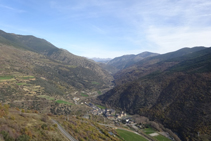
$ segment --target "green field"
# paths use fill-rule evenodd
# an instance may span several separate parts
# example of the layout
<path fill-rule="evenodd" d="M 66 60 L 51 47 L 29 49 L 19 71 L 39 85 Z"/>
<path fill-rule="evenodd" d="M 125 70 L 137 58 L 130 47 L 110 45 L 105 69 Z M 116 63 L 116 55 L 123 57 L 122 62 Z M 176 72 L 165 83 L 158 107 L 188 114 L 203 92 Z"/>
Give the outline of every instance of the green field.
<path fill-rule="evenodd" d="M 81 92 L 81 96 L 86 97 L 90 96 L 89 95 L 82 93 Z"/>
<path fill-rule="evenodd" d="M 102 109 L 105 109 L 105 107 L 100 105 L 95 105 L 98 107 Z"/>
<path fill-rule="evenodd" d="M 48 100 L 54 100 L 55 98 L 45 95 L 40 95 L 36 97 L 46 98 Z"/>
<path fill-rule="evenodd" d="M 33 76 L 25 76 L 20 78 L 28 80 L 26 79 L 32 79 L 36 77 Z"/>
<path fill-rule="evenodd" d="M 62 104 L 63 102 L 63 104 L 72 105 L 72 103 L 65 101 L 61 100 L 57 100 L 56 103 Z"/>
<path fill-rule="evenodd" d="M 95 81 L 92 81 L 92 84 L 97 85 L 99 85 L 99 83 Z"/>
<path fill-rule="evenodd" d="M 28 85 L 25 83 L 15 83 L 19 86 L 24 85 Z"/>
<path fill-rule="evenodd" d="M 157 135 L 159 136 L 155 136 L 153 137 L 160 141 L 170 141 L 172 140 L 162 135 Z"/>
<path fill-rule="evenodd" d="M 172 141 L 166 137 L 162 135 L 159 135 L 157 136 L 152 137 L 156 139 L 159 141 Z M 151 127 L 148 128 L 143 129 L 143 131 L 147 134 L 151 134 L 156 132 L 156 130 Z"/>
<path fill-rule="evenodd" d="M 116 130 L 117 132 L 120 136 L 122 138 L 126 141 L 148 141 L 148 140 L 141 136 L 131 132 L 123 130 L 118 129 Z"/>
<path fill-rule="evenodd" d="M 103 93 L 100 91 L 98 91 L 98 94 L 101 95 Z"/>
<path fill-rule="evenodd" d="M 157 131 L 151 127 L 150 127 L 148 128 L 143 129 L 146 134 L 156 133 L 155 132 Z"/>
<path fill-rule="evenodd" d="M 13 78 L 13 76 L 0 76 L 0 80 L 8 80 Z"/>

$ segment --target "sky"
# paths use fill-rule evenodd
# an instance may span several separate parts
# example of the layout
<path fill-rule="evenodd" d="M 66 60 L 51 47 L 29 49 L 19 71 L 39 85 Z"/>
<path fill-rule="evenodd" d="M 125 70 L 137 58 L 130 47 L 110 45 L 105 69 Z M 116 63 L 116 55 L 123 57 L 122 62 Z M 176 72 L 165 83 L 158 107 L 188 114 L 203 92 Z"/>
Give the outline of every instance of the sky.
<path fill-rule="evenodd" d="M 211 47 L 211 0 L 0 0 L 0 29 L 6 32 L 24 35 L 33 35 L 37 37 L 45 39 L 55 45 L 56 47 L 65 49 L 74 54 L 86 57 L 112 58 L 128 54 L 137 54 L 146 51 L 148 51 L 161 54 L 177 50 L 184 47 L 204 46 Z"/>

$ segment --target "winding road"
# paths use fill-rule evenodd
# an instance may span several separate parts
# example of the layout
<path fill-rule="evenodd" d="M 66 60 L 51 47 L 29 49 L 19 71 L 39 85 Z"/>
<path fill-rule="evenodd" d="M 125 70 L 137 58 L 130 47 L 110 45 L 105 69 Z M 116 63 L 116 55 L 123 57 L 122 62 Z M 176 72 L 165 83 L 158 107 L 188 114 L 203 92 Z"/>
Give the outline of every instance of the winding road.
<path fill-rule="evenodd" d="M 51 119 L 53 123 L 57 124 L 58 129 L 62 132 L 62 134 L 66 136 L 70 141 L 78 141 L 73 137 L 64 129 L 64 128 L 60 126 L 58 122 L 52 119 Z"/>

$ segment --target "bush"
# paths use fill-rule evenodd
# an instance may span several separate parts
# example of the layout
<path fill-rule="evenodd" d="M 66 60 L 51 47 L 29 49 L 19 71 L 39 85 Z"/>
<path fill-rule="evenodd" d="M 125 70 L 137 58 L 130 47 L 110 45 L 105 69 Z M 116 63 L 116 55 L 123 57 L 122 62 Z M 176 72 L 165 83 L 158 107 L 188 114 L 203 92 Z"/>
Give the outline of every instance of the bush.
<path fill-rule="evenodd" d="M 42 117 L 41 121 L 46 122 L 49 120 L 48 116 L 43 116 L 45 117 Z"/>
<path fill-rule="evenodd" d="M 3 131 L 2 132 L 1 130 L 0 135 L 1 133 L 5 141 L 15 141 L 15 139 L 10 136 L 7 132 Z"/>
<path fill-rule="evenodd" d="M 40 127 L 45 130 L 47 128 L 47 124 L 44 124 Z"/>
<path fill-rule="evenodd" d="M 30 139 L 31 138 L 27 135 L 22 135 L 20 136 L 15 140 L 20 141 L 29 141 Z"/>
<path fill-rule="evenodd" d="M 56 128 L 57 128 L 57 124 L 52 125 Z"/>
<path fill-rule="evenodd" d="M 15 117 L 13 116 L 10 117 L 11 120 L 15 120 Z"/>
<path fill-rule="evenodd" d="M 36 111 L 35 109 L 34 113 L 38 113 L 37 109 Z"/>
<path fill-rule="evenodd" d="M 0 118 L 7 115 L 8 113 L 9 105 L 5 104 L 6 105 L 1 105 L 1 102 L 0 105 Z"/>

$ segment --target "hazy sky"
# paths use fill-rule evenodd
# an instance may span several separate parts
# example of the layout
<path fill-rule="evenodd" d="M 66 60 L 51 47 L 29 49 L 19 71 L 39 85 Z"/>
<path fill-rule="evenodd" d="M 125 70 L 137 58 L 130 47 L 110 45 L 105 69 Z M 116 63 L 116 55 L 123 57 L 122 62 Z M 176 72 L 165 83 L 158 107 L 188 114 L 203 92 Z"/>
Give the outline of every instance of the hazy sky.
<path fill-rule="evenodd" d="M 149 51 L 159 53 L 164 53 L 176 50 L 183 47 L 204 46 L 211 46 L 211 0 L 0 0 L 0 29 L 7 32 L 28 35 L 33 35 L 40 38 L 44 38 L 59 48 L 63 48 L 77 55 L 89 57 L 99 57 L 103 58 L 120 56 L 126 54 L 137 54 L 145 51 Z"/>

